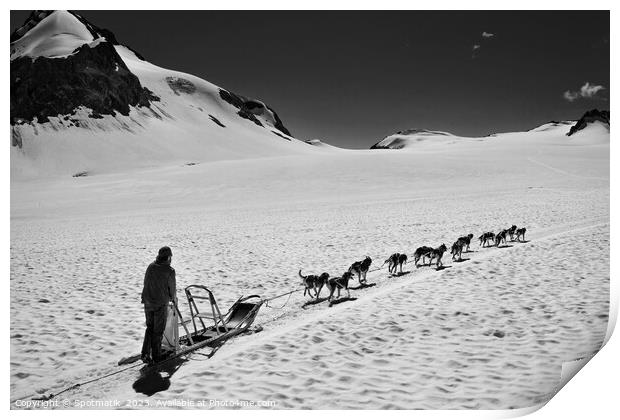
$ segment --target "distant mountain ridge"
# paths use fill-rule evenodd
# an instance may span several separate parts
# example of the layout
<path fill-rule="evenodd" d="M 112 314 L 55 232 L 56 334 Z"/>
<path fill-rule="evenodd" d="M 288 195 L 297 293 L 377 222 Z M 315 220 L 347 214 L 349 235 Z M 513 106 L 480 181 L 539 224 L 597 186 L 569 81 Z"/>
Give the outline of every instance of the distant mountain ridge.
<path fill-rule="evenodd" d="M 417 144 L 424 144 L 431 145 L 439 142 L 481 139 L 497 136 L 497 134 L 492 134 L 487 136 L 475 137 L 460 137 L 448 132 L 415 128 L 399 131 L 384 138 L 370 147 L 371 150 L 378 149 L 392 149 L 394 150 L 412 147 Z M 589 125 L 598 122 L 609 128 L 609 122 L 610 112 L 606 110 L 600 111 L 595 109 L 586 112 L 579 120 L 551 121 L 526 131 L 532 133 L 562 130 L 566 130 L 565 135 L 570 136 L 584 129 Z"/>
<path fill-rule="evenodd" d="M 450 133 L 441 131 L 413 128 L 399 131 L 394 134 L 388 136 L 371 146 L 370 149 L 401 149 L 412 143 L 420 142 L 440 138 L 444 140 L 455 136 Z"/>

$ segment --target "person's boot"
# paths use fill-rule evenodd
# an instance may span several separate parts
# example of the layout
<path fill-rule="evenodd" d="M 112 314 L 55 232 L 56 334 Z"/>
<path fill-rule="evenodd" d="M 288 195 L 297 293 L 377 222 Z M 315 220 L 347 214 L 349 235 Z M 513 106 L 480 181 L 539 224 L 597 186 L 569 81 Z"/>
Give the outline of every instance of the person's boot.
<path fill-rule="evenodd" d="M 141 360 L 146 364 L 149 366 L 151 366 L 154 364 L 153 360 L 149 355 L 145 354 L 141 355 Z"/>

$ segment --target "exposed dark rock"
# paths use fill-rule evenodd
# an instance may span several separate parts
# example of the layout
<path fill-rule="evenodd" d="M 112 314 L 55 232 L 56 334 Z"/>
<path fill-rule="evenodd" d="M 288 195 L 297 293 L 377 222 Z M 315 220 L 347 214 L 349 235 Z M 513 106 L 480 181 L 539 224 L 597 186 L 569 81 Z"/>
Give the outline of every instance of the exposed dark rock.
<path fill-rule="evenodd" d="M 268 109 L 272 112 L 276 121 L 274 126 L 283 133 L 289 136 L 293 135 L 290 132 L 283 124 L 277 113 L 270 107 L 266 105 Z"/>
<path fill-rule="evenodd" d="M 278 132 L 271 130 L 273 134 L 274 134 L 280 137 L 289 141 L 291 141 L 291 139 L 290 138 L 285 136 Z"/>
<path fill-rule="evenodd" d="M 600 111 L 596 109 L 588 111 L 578 120 L 576 124 L 572 126 L 566 136 L 570 136 L 583 129 L 590 123 L 597 121 L 603 122 L 608 125 L 610 124 L 610 111 L 606 110 Z"/>
<path fill-rule="evenodd" d="M 26 34 L 29 30 L 33 28 L 42 20 L 54 11 L 52 10 L 36 10 L 32 11 L 22 26 L 18 28 L 11 34 L 10 39 L 11 43 L 19 39 Z"/>
<path fill-rule="evenodd" d="M 281 131 L 283 133 L 290 136 L 292 134 L 288 130 L 283 124 L 281 120 L 277 114 L 272 108 L 267 105 L 252 99 L 245 99 L 244 102 L 245 105 L 249 111 L 255 114 L 262 114 L 265 108 L 273 114 L 275 121 L 274 127 Z"/>
<path fill-rule="evenodd" d="M 238 109 L 237 114 L 243 118 L 247 119 L 262 127 L 263 127 L 262 123 L 258 120 L 247 106 L 246 106 L 244 101 L 237 95 L 224 89 L 220 89 L 219 92 L 221 98 Z"/>
<path fill-rule="evenodd" d="M 23 146 L 21 134 L 18 128 L 17 130 L 16 127 L 12 126 L 11 128 L 11 132 L 12 146 L 20 148 Z"/>
<path fill-rule="evenodd" d="M 85 177 L 89 175 L 89 172 L 87 171 L 81 171 L 83 172 L 79 172 L 71 176 L 74 177 Z"/>
<path fill-rule="evenodd" d="M 260 103 L 254 100 L 249 99 L 251 100 L 246 100 L 244 103 L 245 105 L 248 110 L 252 111 L 255 109 L 262 109 L 263 107 L 264 106 Z"/>
<path fill-rule="evenodd" d="M 223 89 L 220 89 L 220 97 L 227 102 L 239 109 L 238 114 L 242 117 L 250 120 L 260 126 L 263 126 L 255 116 L 263 113 L 265 108 L 266 108 L 273 113 L 275 121 L 274 127 L 276 128 L 285 134 L 291 136 L 290 132 L 283 124 L 276 112 L 268 106 L 258 101 L 245 98 Z"/>
<path fill-rule="evenodd" d="M 236 113 L 240 116 L 245 119 L 247 119 L 253 122 L 257 125 L 261 127 L 264 127 L 262 123 L 250 112 L 244 109 L 241 109 Z"/>
<path fill-rule="evenodd" d="M 385 149 L 396 150 L 404 148 L 404 146 L 405 145 L 401 144 L 395 146 L 387 145 L 388 146 L 379 145 L 379 144 L 381 141 L 377 143 L 370 147 L 371 150 L 376 149 Z"/>
<path fill-rule="evenodd" d="M 174 77 L 166 77 L 166 81 L 169 86 L 177 96 L 180 96 L 180 93 L 193 94 L 196 90 L 195 85 L 188 80 L 182 78 Z"/>
<path fill-rule="evenodd" d="M 412 129 L 408 129 L 399 131 L 394 134 L 398 134 L 401 135 L 422 134 L 429 134 L 445 136 L 450 135 L 444 132 L 437 131 L 422 129 L 414 128 Z"/>
<path fill-rule="evenodd" d="M 210 119 L 216 124 L 223 128 L 227 127 L 220 121 L 215 117 L 213 115 L 209 114 Z"/>
<path fill-rule="evenodd" d="M 240 109 L 245 107 L 244 101 L 238 96 L 233 93 L 223 89 L 220 89 L 219 92 L 220 96 L 223 100 L 236 107 L 236 108 L 240 108 Z"/>
<path fill-rule="evenodd" d="M 139 79 L 131 73 L 110 42 L 101 42 L 95 46 L 84 45 L 75 50 L 73 54 L 61 59 L 39 57 L 34 61 L 29 57 L 20 57 L 10 62 L 10 115 L 12 124 L 28 121 L 46 122 L 52 116 L 71 114 L 77 107 L 83 106 L 91 109 L 95 118 L 105 115 L 114 115 L 116 111 L 123 115 L 129 115 L 130 106 L 148 107 L 152 101 L 160 100 L 149 90 L 141 86 Z"/>

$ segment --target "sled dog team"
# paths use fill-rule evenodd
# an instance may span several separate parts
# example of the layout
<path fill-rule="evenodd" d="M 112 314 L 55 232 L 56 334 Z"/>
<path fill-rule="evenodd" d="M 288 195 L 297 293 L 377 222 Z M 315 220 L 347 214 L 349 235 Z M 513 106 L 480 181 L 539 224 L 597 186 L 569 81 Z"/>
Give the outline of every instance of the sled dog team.
<path fill-rule="evenodd" d="M 323 273 L 319 276 L 315 275 L 311 275 L 303 276 L 300 268 L 299 275 L 305 288 L 304 293 L 304 297 L 307 294 L 311 297 L 318 299 L 323 286 L 327 287 L 330 293 L 328 300 L 331 301 L 336 290 L 338 299 L 342 289 L 346 290 L 348 298 L 350 297 L 349 282 L 356 274 L 360 285 L 366 285 L 366 276 L 372 262 L 371 258 L 367 256 L 364 260 L 355 262 L 339 277 L 335 277 L 331 278 L 328 273 Z M 311 294 L 314 290 L 314 296 Z"/>
<path fill-rule="evenodd" d="M 332 301 L 335 292 L 337 292 L 336 298 L 340 298 L 341 290 L 344 289 L 350 298 L 349 281 L 356 275 L 361 286 L 366 286 L 366 277 L 373 259 L 367 256 L 364 260 L 355 262 L 339 277 L 331 277 L 326 271 L 320 275 L 303 275 L 300 268 L 298 275 L 302 280 L 304 288 L 304 297 L 307 293 L 311 297 L 318 299 L 324 285 L 329 291 L 328 301 Z M 502 230 L 496 234 L 492 232 L 486 232 L 479 236 L 480 247 L 494 246 L 499 247 L 502 243 L 507 244 L 507 235 L 513 241 L 525 241 L 526 227 L 518 228 L 514 224 L 510 228 Z M 436 248 L 426 246 L 418 247 L 414 253 L 414 262 L 417 268 L 421 267 L 418 263 L 422 259 L 422 265 L 432 265 L 434 259 L 437 268 L 443 267 L 442 257 L 447 250 L 446 244 L 442 244 Z M 469 252 L 471 241 L 475 235 L 470 234 L 457 238 L 451 248 L 452 261 L 462 261 L 462 252 Z M 396 275 L 398 267 L 399 273 L 403 273 L 403 265 L 407 263 L 407 254 L 394 253 L 383 263 L 388 265 L 388 272 Z M 425 258 L 429 259 L 428 264 L 426 264 Z"/>
<path fill-rule="evenodd" d="M 492 232 L 486 232 L 482 234 L 479 238 L 480 246 L 485 247 L 487 246 L 487 243 L 491 246 L 495 245 L 497 248 L 503 241 L 506 245 L 506 237 L 509 236 L 511 241 L 525 241 L 526 227 L 519 228 L 518 229 L 516 225 L 512 225 L 510 228 L 502 230 L 496 234 Z"/>

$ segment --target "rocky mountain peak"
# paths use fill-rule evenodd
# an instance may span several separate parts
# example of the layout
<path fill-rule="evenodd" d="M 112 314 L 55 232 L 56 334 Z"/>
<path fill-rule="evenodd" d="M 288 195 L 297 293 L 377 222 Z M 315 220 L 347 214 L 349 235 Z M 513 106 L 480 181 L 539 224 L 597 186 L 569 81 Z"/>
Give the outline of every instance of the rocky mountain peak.
<path fill-rule="evenodd" d="M 597 108 L 592 110 L 588 111 L 572 126 L 566 136 L 570 136 L 583 129 L 587 127 L 587 125 L 598 121 L 609 126 L 610 122 L 610 111 L 606 110 L 599 111 Z"/>
<path fill-rule="evenodd" d="M 71 114 L 75 109 L 81 106 L 91 109 L 93 118 L 103 115 L 113 115 L 117 112 L 127 116 L 131 106 L 146 106 L 159 99 L 142 85 L 139 80 L 129 69 L 115 49 L 116 39 L 110 31 L 96 27 L 75 13 L 62 11 L 33 11 L 22 26 L 11 35 L 10 111 L 12 124 L 36 121 L 45 122 L 52 116 Z"/>

